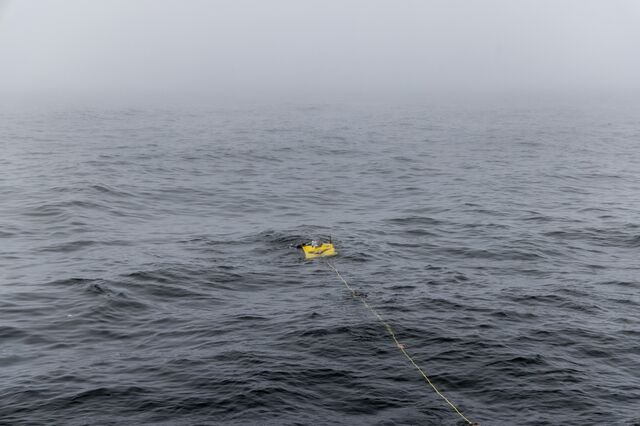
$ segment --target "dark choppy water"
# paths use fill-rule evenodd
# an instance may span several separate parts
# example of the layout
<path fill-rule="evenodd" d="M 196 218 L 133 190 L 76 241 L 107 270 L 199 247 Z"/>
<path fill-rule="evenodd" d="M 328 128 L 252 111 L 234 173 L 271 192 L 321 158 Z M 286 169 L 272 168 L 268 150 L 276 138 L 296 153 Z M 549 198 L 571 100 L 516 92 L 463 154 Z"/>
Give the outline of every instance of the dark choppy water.
<path fill-rule="evenodd" d="M 455 414 L 431 391 L 393 345 L 381 326 L 322 263 L 304 263 L 290 246 L 313 235 L 332 234 L 341 253 L 334 264 L 392 324 L 411 353 L 465 414 L 484 425 L 599 424 L 638 425 L 640 416 L 640 102 L 596 104 L 576 101 L 472 105 L 366 104 L 272 105 L 154 109 L 41 109 L 1 112 L 0 122 L 0 424 L 304 424 L 325 425 L 460 424 Z"/>

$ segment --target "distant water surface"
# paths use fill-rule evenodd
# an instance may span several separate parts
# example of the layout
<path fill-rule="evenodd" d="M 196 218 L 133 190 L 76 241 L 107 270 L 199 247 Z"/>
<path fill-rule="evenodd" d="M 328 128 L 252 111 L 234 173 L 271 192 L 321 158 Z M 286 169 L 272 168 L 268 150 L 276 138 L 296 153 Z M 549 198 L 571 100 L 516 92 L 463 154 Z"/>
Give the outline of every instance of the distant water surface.
<path fill-rule="evenodd" d="M 293 246 L 310 237 L 332 235 L 340 253 L 335 266 L 395 328 L 402 342 L 440 388 L 471 419 L 483 425 L 640 425 L 640 102 L 563 101 L 447 103 L 429 102 L 294 103 L 162 108 L 39 108 L 1 111 L 0 124 L 0 424 L 83 424 L 458 425 L 461 420 L 429 387 L 395 347 L 380 324 L 322 262 L 303 262 Z"/>

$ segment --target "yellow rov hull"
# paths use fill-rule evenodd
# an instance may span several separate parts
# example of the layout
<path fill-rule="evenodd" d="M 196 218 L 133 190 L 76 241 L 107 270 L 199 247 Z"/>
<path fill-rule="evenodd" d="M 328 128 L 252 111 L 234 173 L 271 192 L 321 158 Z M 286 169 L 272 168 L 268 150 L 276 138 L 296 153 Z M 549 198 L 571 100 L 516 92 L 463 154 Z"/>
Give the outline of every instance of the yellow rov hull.
<path fill-rule="evenodd" d="M 305 259 L 312 259 L 320 257 L 328 257 L 336 255 L 338 253 L 332 243 L 324 243 L 316 248 L 311 245 L 304 245 L 301 247 L 305 256 Z"/>

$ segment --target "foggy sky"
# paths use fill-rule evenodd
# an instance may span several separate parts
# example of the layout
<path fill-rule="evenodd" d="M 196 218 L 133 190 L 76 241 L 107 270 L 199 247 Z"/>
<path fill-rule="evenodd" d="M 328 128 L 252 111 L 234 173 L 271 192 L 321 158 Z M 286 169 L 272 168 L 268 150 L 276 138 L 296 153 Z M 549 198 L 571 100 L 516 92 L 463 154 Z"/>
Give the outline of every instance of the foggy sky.
<path fill-rule="evenodd" d="M 150 92 L 200 93 L 303 90 L 308 91 L 343 90 L 443 90 L 634 89 L 640 88 L 640 0 L 439 0 L 319 0 L 15 0 L 2 2 L 0 13 L 0 93 L 76 92 L 87 93 L 139 91 Z"/>

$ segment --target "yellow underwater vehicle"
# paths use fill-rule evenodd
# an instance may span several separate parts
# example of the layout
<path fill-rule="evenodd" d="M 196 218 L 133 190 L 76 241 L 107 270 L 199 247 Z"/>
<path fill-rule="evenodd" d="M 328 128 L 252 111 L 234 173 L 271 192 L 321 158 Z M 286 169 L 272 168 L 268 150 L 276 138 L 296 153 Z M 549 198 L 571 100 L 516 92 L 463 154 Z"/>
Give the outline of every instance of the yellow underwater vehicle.
<path fill-rule="evenodd" d="M 337 255 L 337 252 L 330 238 L 328 242 L 324 242 L 316 240 L 312 240 L 311 242 L 305 243 L 298 246 L 303 252 L 305 259 L 308 260 L 317 258 L 322 257 L 328 257 Z"/>

